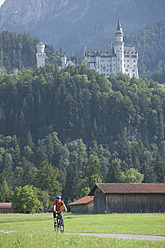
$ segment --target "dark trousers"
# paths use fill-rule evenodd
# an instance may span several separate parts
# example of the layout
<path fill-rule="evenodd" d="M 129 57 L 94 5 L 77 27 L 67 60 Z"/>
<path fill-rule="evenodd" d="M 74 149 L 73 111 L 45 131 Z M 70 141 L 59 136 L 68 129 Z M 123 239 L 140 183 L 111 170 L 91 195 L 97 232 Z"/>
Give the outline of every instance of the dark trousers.
<path fill-rule="evenodd" d="M 56 218 L 57 214 L 59 216 L 62 221 L 63 224 L 63 222 L 62 213 L 60 212 L 57 213 L 53 212 L 54 218 Z"/>

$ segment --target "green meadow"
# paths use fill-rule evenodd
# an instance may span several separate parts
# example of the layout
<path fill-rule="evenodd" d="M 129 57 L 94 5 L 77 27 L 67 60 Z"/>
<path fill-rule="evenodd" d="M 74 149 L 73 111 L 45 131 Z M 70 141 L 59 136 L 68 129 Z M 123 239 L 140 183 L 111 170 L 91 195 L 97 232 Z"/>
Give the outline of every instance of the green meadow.
<path fill-rule="evenodd" d="M 75 233 L 89 233 L 124 234 L 146 235 L 161 236 L 165 236 L 165 214 L 119 214 L 97 215 L 77 215 L 68 213 L 63 215 L 65 224 L 65 233 L 63 234 L 54 232 L 53 225 L 53 218 L 52 214 L 0 214 L 0 247 L 5 248 L 13 248 L 36 247 L 34 248 L 43 247 L 47 248 L 64 247 L 110 247 L 114 248 L 121 247 L 147 247 L 165 247 L 165 242 L 136 240 L 130 240 L 100 237 L 88 236 L 81 236 Z"/>

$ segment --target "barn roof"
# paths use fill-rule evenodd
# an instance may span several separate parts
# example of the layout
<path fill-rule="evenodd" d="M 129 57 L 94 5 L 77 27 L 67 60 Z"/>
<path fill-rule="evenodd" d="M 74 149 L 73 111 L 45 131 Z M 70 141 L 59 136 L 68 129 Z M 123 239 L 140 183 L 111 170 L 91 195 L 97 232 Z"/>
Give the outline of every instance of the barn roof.
<path fill-rule="evenodd" d="M 69 204 L 68 203 L 69 206 L 78 205 L 87 204 L 94 200 L 94 196 L 86 196 L 84 197 Z"/>
<path fill-rule="evenodd" d="M 0 208 L 12 208 L 12 203 L 10 202 L 11 203 L 7 202 L 9 203 L 0 203 Z"/>
<path fill-rule="evenodd" d="M 165 193 L 165 184 L 144 183 L 96 183 L 94 187 L 89 194 L 90 196 L 95 194 L 94 193 L 96 188 L 100 188 L 101 191 L 106 194 L 111 193 L 127 194 L 132 193 Z"/>

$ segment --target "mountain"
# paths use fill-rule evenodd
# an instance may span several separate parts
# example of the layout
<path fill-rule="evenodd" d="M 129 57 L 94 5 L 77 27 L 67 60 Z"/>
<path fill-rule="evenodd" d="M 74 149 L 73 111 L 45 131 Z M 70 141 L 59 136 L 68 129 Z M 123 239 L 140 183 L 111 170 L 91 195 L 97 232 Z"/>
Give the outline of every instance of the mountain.
<path fill-rule="evenodd" d="M 149 24 L 158 22 L 164 18 L 165 0 L 152 0 L 152 5 L 150 0 L 101 0 L 34 0 L 36 1 L 30 0 L 29 1 L 23 0 L 6 0 L 0 8 L 0 31 L 28 32 L 32 35 L 40 37 L 43 42 L 53 44 L 56 50 L 61 48 L 68 53 L 78 53 L 82 55 L 84 46 L 101 46 L 106 44 L 109 40 L 114 41 L 114 35 L 118 19 L 120 17 L 123 29 L 125 34 L 141 29 Z"/>

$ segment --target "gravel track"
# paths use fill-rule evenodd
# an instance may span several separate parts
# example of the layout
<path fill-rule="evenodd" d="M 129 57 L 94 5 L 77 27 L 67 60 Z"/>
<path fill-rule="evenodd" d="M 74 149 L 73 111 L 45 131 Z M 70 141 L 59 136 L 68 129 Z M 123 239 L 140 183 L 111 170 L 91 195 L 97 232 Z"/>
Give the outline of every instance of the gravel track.
<path fill-rule="evenodd" d="M 119 234 L 109 234 L 87 233 L 64 233 L 67 234 L 75 234 L 83 236 L 89 236 L 104 237 L 116 238 L 123 239 L 128 239 L 143 240 L 158 241 L 165 241 L 165 237 L 163 236 L 153 236 L 139 235 L 135 235 Z"/>

